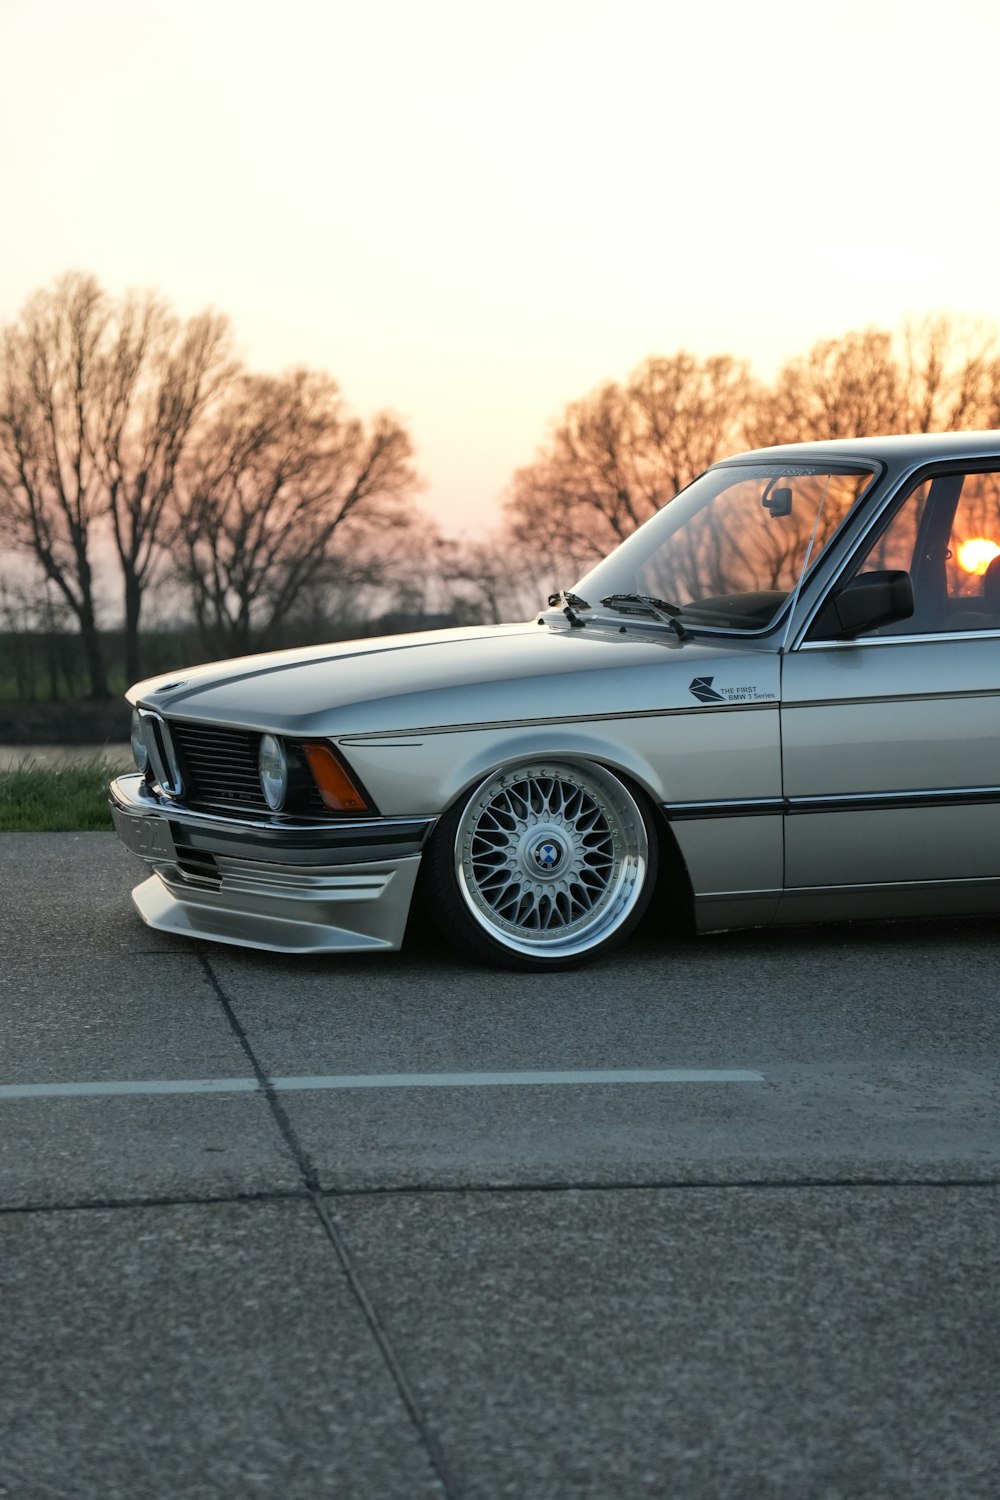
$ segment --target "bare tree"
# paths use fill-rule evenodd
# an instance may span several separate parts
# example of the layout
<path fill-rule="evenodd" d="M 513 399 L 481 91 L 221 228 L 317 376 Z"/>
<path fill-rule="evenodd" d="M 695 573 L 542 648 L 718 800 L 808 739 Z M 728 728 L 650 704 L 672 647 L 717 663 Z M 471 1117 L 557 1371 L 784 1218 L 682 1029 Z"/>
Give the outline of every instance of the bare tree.
<path fill-rule="evenodd" d="M 72 612 L 79 627 L 92 697 L 108 696 L 105 666 L 98 629 L 93 557 L 94 533 L 104 513 L 105 491 L 97 455 L 98 435 L 92 393 L 101 380 L 102 346 L 110 317 L 106 300 L 94 278 L 75 274 L 62 278 L 53 291 L 39 292 L 28 301 L 18 322 L 3 331 L 0 347 L 0 516 L 10 545 L 35 557 Z"/>
<path fill-rule="evenodd" d="M 64 696 L 71 697 L 79 691 L 80 643 L 71 613 L 62 596 L 32 560 L 13 555 L 0 556 L 0 633 L 4 637 L 0 670 L 13 684 L 18 699 L 27 702 L 34 701 L 45 678 L 49 680 L 42 696 L 54 702 Z"/>
<path fill-rule="evenodd" d="M 10 545 L 35 557 L 74 615 L 79 628 L 93 697 L 107 697 L 106 667 L 98 628 L 94 548 L 110 531 L 122 570 L 128 679 L 139 676 L 139 626 L 143 597 L 164 540 L 163 516 L 183 450 L 204 404 L 231 374 L 226 320 L 207 312 L 182 325 L 153 294 L 111 300 L 93 277 L 73 272 L 29 300 L 18 321 L 4 330 L 0 347 L 0 513 Z"/>
<path fill-rule="evenodd" d="M 203 642 L 208 648 L 247 651 L 255 634 L 265 639 L 287 619 L 308 588 L 355 564 L 350 545 L 377 528 L 396 528 L 408 519 L 403 499 L 416 486 L 410 439 L 400 423 L 388 413 L 377 414 L 368 428 L 346 413 L 336 383 L 326 374 L 297 370 L 280 377 L 243 376 L 210 416 L 179 472 L 177 532 L 182 568 Z"/>
<path fill-rule="evenodd" d="M 982 428 L 992 430 L 1000 429 L 1000 357 L 993 357 L 988 361 L 984 381 L 984 395 L 981 421 L 976 425 Z"/>
<path fill-rule="evenodd" d="M 872 327 L 816 343 L 805 356 L 786 362 L 770 391 L 762 396 L 752 434 L 755 444 L 900 433 L 973 429 L 991 425 L 997 414 L 1000 366 L 995 332 L 990 325 L 940 314 L 905 321 L 898 334 Z"/>
<path fill-rule="evenodd" d="M 583 568 L 576 565 L 562 552 L 556 557 L 536 541 L 528 544 L 514 536 L 510 528 L 499 528 L 482 539 L 464 542 L 445 539 L 438 546 L 434 570 L 441 582 L 442 602 L 448 612 L 464 623 L 491 623 L 529 618 L 544 605 L 549 594 L 560 587 L 568 586 Z"/>
<path fill-rule="evenodd" d="M 994 426 L 999 392 L 1000 354 L 993 324 L 939 314 L 905 321 L 898 340 L 906 397 L 906 430 L 919 432 L 968 430 Z"/>
<path fill-rule="evenodd" d="M 745 362 L 724 354 L 700 360 L 683 350 L 672 356 L 651 356 L 630 377 L 627 393 L 642 415 L 642 428 L 649 451 L 648 464 L 656 476 L 650 498 L 657 509 L 714 462 L 745 441 L 747 424 L 760 391 Z"/>
<path fill-rule="evenodd" d="M 872 328 L 816 343 L 805 356 L 792 359 L 782 368 L 768 395 L 760 402 L 753 439 L 755 444 L 893 433 L 906 430 L 907 406 L 903 376 L 894 352 L 892 334 Z"/>
<path fill-rule="evenodd" d="M 534 462 L 516 473 L 505 508 L 513 540 L 548 548 L 553 558 L 563 558 L 562 575 L 570 577 L 632 532 L 717 457 L 742 442 L 744 418 L 755 400 L 756 387 L 746 364 L 724 355 L 702 360 L 684 351 L 669 357 L 653 356 L 638 367 L 623 387 L 611 381 L 567 408 Z"/>
<path fill-rule="evenodd" d="M 140 675 L 139 625 L 144 596 L 165 541 L 165 511 L 171 498 L 181 457 L 203 408 L 236 373 L 229 356 L 228 320 L 207 311 L 182 325 L 155 296 L 127 297 L 117 314 L 115 332 L 104 354 L 96 399 L 99 408 L 98 453 L 113 536 L 123 578 L 126 681 L 135 681 Z"/>
<path fill-rule="evenodd" d="M 441 611 L 438 560 L 439 550 L 446 546 L 437 527 L 425 515 L 400 507 L 392 516 L 357 517 L 334 544 L 326 564 L 301 591 L 288 619 L 296 635 L 318 640 L 361 630 L 366 633 L 374 620 L 408 621 Z"/>

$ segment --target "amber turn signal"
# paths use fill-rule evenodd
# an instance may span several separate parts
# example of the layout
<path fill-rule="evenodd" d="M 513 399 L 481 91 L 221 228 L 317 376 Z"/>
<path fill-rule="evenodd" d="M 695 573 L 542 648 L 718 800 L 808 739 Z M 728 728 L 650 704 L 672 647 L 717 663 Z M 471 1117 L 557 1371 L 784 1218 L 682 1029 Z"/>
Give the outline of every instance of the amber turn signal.
<path fill-rule="evenodd" d="M 303 750 L 325 806 L 329 810 L 338 812 L 355 813 L 370 811 L 369 803 L 351 778 L 346 768 L 328 745 L 321 743 L 304 743 Z"/>

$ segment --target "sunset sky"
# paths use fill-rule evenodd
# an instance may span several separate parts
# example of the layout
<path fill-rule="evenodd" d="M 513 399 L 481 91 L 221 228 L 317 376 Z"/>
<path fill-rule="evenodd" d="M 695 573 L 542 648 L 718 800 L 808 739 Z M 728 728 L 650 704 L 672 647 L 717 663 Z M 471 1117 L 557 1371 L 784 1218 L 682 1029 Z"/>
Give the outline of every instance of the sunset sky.
<path fill-rule="evenodd" d="M 1000 135 L 996 80 L 1000 7 L 991 3 L 705 3 L 527 0 L 0 0 L 0 203 L 0 322 L 11 319 L 31 292 L 72 267 L 93 272 L 110 291 L 154 287 L 186 316 L 210 304 L 231 315 L 239 348 L 252 368 L 272 371 L 301 362 L 330 370 L 359 414 L 390 406 L 410 427 L 427 487 L 422 501 L 448 531 L 475 533 L 491 523 L 513 468 L 529 461 L 564 404 L 654 352 L 738 353 L 765 375 L 818 338 L 939 308 L 1000 322 Z"/>

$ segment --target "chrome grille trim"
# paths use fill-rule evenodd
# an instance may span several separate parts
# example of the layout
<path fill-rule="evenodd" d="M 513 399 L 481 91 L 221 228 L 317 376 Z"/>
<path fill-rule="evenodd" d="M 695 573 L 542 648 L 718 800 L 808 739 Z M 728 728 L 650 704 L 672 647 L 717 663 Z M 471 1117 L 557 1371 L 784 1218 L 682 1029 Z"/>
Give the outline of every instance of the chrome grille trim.
<path fill-rule="evenodd" d="M 202 806 L 226 810 L 244 810 L 271 813 L 261 788 L 258 765 L 258 754 L 262 732 L 216 725 L 173 720 L 170 727 L 187 776 L 188 790 L 187 801 L 194 807 Z M 314 788 L 299 812 L 308 816 L 329 817 L 318 790 Z"/>
<path fill-rule="evenodd" d="M 165 792 L 172 797 L 180 797 L 185 789 L 183 779 L 168 726 L 163 718 L 156 711 L 140 708 L 138 711 L 144 739 L 156 780 Z"/>

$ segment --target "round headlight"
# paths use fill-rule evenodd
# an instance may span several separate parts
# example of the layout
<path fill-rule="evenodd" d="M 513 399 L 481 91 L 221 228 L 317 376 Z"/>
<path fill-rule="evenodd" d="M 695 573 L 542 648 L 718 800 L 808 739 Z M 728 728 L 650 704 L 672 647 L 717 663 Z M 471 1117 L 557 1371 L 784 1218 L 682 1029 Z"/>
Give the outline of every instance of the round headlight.
<path fill-rule="evenodd" d="M 138 711 L 133 709 L 131 720 L 131 748 L 136 766 L 141 773 L 145 773 L 149 760 L 148 752 L 143 733 L 142 724 Z"/>
<path fill-rule="evenodd" d="M 258 760 L 260 780 L 263 793 L 269 807 L 276 811 L 281 809 L 285 801 L 288 788 L 288 767 L 286 754 L 282 744 L 274 735 L 264 734 L 260 743 Z"/>

